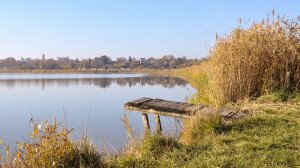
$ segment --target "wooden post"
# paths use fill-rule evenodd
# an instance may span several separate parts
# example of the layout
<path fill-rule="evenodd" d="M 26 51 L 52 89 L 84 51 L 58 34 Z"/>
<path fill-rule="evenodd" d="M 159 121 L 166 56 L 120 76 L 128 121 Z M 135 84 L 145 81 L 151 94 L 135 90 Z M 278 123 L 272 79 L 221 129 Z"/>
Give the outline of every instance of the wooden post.
<path fill-rule="evenodd" d="M 150 127 L 148 115 L 147 113 L 142 113 L 142 118 L 144 126 L 145 133 L 146 137 L 148 135 L 150 135 Z"/>
<path fill-rule="evenodd" d="M 157 134 L 161 134 L 162 132 L 162 128 L 161 124 L 160 117 L 158 114 L 154 114 L 155 121 L 156 127 L 156 132 Z"/>

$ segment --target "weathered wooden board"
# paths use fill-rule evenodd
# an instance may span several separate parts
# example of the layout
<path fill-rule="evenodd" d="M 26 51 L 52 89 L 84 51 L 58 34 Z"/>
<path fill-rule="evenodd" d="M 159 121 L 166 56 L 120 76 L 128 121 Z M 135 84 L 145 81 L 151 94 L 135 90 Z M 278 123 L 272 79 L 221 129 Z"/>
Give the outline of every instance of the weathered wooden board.
<path fill-rule="evenodd" d="M 144 98 L 146 97 L 138 99 L 137 100 L 131 101 L 127 103 L 128 105 L 137 106 L 148 101 L 154 100 L 150 98 Z"/>
<path fill-rule="evenodd" d="M 191 114 L 195 112 L 199 109 L 203 108 L 203 106 L 199 106 L 187 103 L 172 101 L 160 99 L 153 99 L 145 97 L 140 99 L 139 99 L 128 102 L 124 105 L 126 109 L 132 109 L 139 110 L 144 112 L 148 110 L 149 111 L 154 110 L 155 112 L 170 113 L 170 114 L 174 113 L 183 115 L 187 115 Z"/>

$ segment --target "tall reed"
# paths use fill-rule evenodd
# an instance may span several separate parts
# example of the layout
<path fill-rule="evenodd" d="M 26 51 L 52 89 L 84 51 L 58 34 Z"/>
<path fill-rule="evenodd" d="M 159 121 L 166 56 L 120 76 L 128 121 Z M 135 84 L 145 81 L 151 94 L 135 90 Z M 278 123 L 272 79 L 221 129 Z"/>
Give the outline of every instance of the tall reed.
<path fill-rule="evenodd" d="M 229 34 L 221 37 L 217 36 L 215 45 L 212 49 L 208 58 L 208 62 L 202 64 L 202 77 L 206 80 L 205 85 L 199 83 L 194 84 L 199 87 L 198 89 L 199 93 L 202 93 L 199 100 L 203 103 L 219 106 L 229 102 L 236 102 L 242 99 L 249 98 L 255 98 L 267 93 L 279 90 L 288 93 L 299 91 L 300 87 L 300 25 L 295 21 L 291 21 L 284 17 L 275 17 L 274 12 L 273 15 L 257 23 L 253 23 L 250 27 L 244 28 L 240 25 Z M 193 67 L 189 71 L 194 72 Z"/>

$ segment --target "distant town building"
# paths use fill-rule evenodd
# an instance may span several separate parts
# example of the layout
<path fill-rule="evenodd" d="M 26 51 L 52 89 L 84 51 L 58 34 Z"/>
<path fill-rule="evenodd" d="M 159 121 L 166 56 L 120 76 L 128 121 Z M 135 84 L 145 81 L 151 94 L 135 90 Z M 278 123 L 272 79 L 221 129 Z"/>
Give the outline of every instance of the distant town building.
<path fill-rule="evenodd" d="M 129 56 L 128 60 L 131 65 L 132 60 L 131 56 Z"/>
<path fill-rule="evenodd" d="M 22 63 L 26 62 L 25 59 L 26 58 L 21 57 L 20 62 Z"/>
<path fill-rule="evenodd" d="M 31 61 L 31 59 L 29 58 L 25 58 L 21 57 L 20 62 L 23 63 L 27 63 Z"/>
<path fill-rule="evenodd" d="M 126 68 L 126 69 L 130 67 L 130 63 L 131 62 L 127 61 L 123 64 L 123 67 L 121 68 Z"/>
<path fill-rule="evenodd" d="M 42 60 L 45 60 L 45 54 L 43 52 L 42 56 Z"/>
<path fill-rule="evenodd" d="M 140 58 L 140 65 L 145 64 L 146 60 L 145 58 Z"/>
<path fill-rule="evenodd" d="M 69 61 L 69 57 L 67 56 L 65 57 L 57 57 L 57 60 L 60 61 Z"/>

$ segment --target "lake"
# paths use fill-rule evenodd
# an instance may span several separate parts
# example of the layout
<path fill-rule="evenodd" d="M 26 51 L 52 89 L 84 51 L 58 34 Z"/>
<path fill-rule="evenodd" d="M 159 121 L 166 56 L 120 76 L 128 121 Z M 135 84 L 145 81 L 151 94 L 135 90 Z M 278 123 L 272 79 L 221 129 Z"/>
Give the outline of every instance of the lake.
<path fill-rule="evenodd" d="M 30 120 L 32 116 L 37 123 L 43 123 L 47 120 L 53 120 L 55 118 L 59 121 L 65 123 L 68 128 L 74 128 L 74 137 L 78 138 L 85 132 L 91 137 L 98 148 L 103 149 L 104 144 L 111 150 L 120 150 L 124 145 L 126 137 L 126 131 L 121 120 L 125 114 L 129 117 L 131 125 L 137 134 L 143 134 L 143 125 L 140 112 L 128 112 L 123 109 L 123 103 L 143 97 L 160 98 L 178 101 L 184 101 L 195 92 L 191 85 L 182 79 L 169 77 L 161 77 L 138 74 L 0 74 L 0 102 L 1 106 L 0 129 L 0 139 L 5 142 L 13 146 L 16 141 L 28 141 L 28 134 L 31 130 Z M 164 134 L 175 134 L 181 129 L 177 119 L 168 117 L 161 117 Z M 150 124 L 154 128 L 154 120 L 152 115 L 150 115 Z"/>

